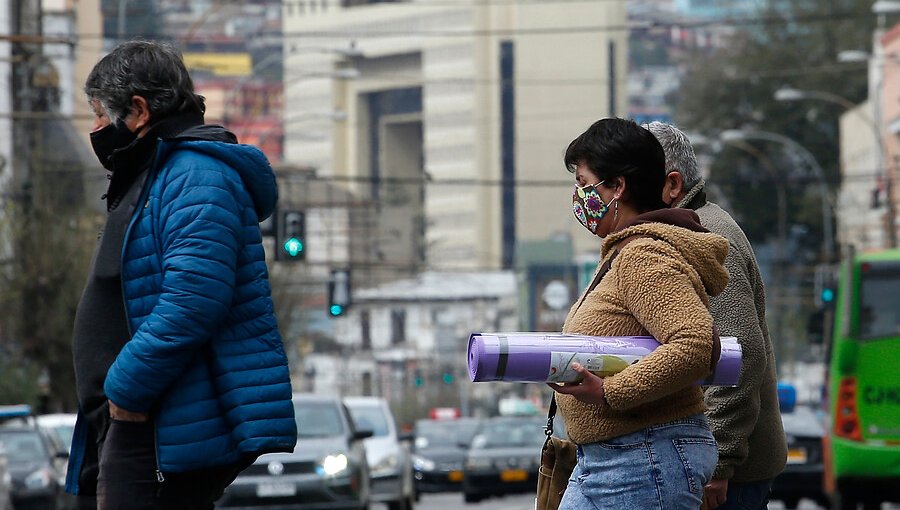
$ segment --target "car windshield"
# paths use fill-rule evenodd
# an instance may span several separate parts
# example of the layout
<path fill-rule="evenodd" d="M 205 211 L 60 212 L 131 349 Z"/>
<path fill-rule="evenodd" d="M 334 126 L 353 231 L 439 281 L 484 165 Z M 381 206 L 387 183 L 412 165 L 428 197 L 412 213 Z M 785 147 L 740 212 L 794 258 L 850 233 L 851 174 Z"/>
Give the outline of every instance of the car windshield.
<path fill-rule="evenodd" d="M 372 430 L 374 436 L 379 437 L 388 436 L 389 432 L 388 428 L 388 424 L 382 408 L 371 406 L 355 406 L 357 407 L 348 406 L 351 415 L 357 430 Z"/>
<path fill-rule="evenodd" d="M 295 411 L 298 429 L 298 436 L 304 438 L 341 436 L 345 434 L 345 426 L 340 414 L 338 404 L 331 402 L 296 402 Z"/>
<path fill-rule="evenodd" d="M 68 450 L 71 446 L 74 433 L 74 426 L 64 425 L 55 425 L 57 426 L 47 427 L 48 431 L 53 434 L 55 438 L 63 449 Z"/>
<path fill-rule="evenodd" d="M 546 439 L 544 432 L 545 422 L 540 419 L 536 420 L 532 419 L 514 420 L 505 419 L 486 422 L 472 441 L 472 448 L 477 449 L 520 447 L 540 447 Z"/>
<path fill-rule="evenodd" d="M 440 421 L 424 420 L 417 422 L 415 432 L 415 448 L 422 449 L 440 447 L 456 447 L 470 444 L 479 424 L 479 420 L 471 419 L 461 419 L 449 421 Z"/>
<path fill-rule="evenodd" d="M 48 456 L 46 448 L 41 438 L 37 432 L 24 431 L 20 432 L 4 431 L 0 433 L 0 444 L 5 452 L 6 456 L 11 463 L 24 462 L 30 462 L 46 460 Z"/>

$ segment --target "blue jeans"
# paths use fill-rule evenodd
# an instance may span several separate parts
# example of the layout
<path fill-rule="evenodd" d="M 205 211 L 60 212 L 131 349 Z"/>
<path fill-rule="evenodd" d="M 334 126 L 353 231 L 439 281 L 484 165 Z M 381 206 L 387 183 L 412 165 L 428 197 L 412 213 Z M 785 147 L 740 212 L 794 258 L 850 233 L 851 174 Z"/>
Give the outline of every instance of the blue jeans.
<path fill-rule="evenodd" d="M 717 510 L 766 510 L 769 499 L 769 494 L 773 481 L 772 479 L 755 482 L 745 483 L 729 483 L 726 502 L 717 508 Z"/>
<path fill-rule="evenodd" d="M 579 446 L 577 450 L 577 462 L 558 510 L 621 510 L 638 509 L 647 510 L 698 509 L 701 504 L 705 484 L 711 479 L 717 460 L 717 446 L 704 415 L 700 414 L 654 426 L 605 441 Z"/>

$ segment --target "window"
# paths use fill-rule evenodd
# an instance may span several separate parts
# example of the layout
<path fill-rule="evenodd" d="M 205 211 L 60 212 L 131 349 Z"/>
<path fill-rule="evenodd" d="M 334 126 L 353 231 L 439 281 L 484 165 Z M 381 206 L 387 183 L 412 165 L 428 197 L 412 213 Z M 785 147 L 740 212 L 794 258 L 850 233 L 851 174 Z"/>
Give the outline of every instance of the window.
<path fill-rule="evenodd" d="M 900 264 L 888 262 L 872 262 L 862 264 L 859 301 L 859 336 L 864 339 L 869 339 L 900 336 L 900 309 L 896 304 L 896 297 L 900 288 Z"/>
<path fill-rule="evenodd" d="M 370 313 L 367 309 L 360 312 L 361 341 L 361 348 L 364 350 L 371 350 L 371 330 Z"/>
<path fill-rule="evenodd" d="M 406 339 L 405 331 L 406 321 L 406 317 L 405 310 L 391 310 L 391 329 L 392 333 L 391 340 L 392 345 L 404 343 Z"/>

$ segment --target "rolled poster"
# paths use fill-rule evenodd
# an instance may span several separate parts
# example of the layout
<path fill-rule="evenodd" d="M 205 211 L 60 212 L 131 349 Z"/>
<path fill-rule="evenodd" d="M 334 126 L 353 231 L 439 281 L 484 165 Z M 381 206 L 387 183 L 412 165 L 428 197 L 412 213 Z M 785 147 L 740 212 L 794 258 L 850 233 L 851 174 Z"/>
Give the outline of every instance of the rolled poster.
<path fill-rule="evenodd" d="M 649 336 L 592 336 L 543 333 L 513 332 L 509 333 L 475 333 L 470 336 L 468 346 L 468 368 L 472 382 L 500 381 L 515 382 L 578 382 L 577 372 L 571 369 L 571 363 L 578 362 L 597 375 L 606 376 L 622 371 L 629 365 L 637 362 L 661 345 L 657 340 Z M 719 386 L 737 386 L 739 379 L 742 351 L 735 337 L 721 337 L 721 353 L 714 372 L 697 384 Z"/>

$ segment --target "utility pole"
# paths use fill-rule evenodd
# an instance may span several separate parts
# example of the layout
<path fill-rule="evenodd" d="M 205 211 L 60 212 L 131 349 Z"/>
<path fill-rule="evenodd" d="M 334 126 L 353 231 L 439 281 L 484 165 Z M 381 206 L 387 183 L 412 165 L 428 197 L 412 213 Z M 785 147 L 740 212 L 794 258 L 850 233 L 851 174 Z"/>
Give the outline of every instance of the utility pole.
<path fill-rule="evenodd" d="M 18 36 L 14 39 L 9 39 L 12 44 L 12 110 L 20 112 L 32 112 L 37 110 L 38 99 L 32 86 L 34 66 L 41 56 L 42 45 L 41 0 L 21 0 L 11 3 L 12 32 Z M 17 192 L 28 181 L 33 170 L 32 165 L 36 126 L 40 126 L 40 121 L 29 119 L 16 119 L 13 123 L 13 146 L 19 149 L 13 152 L 12 165 L 13 176 L 12 183 Z"/>

